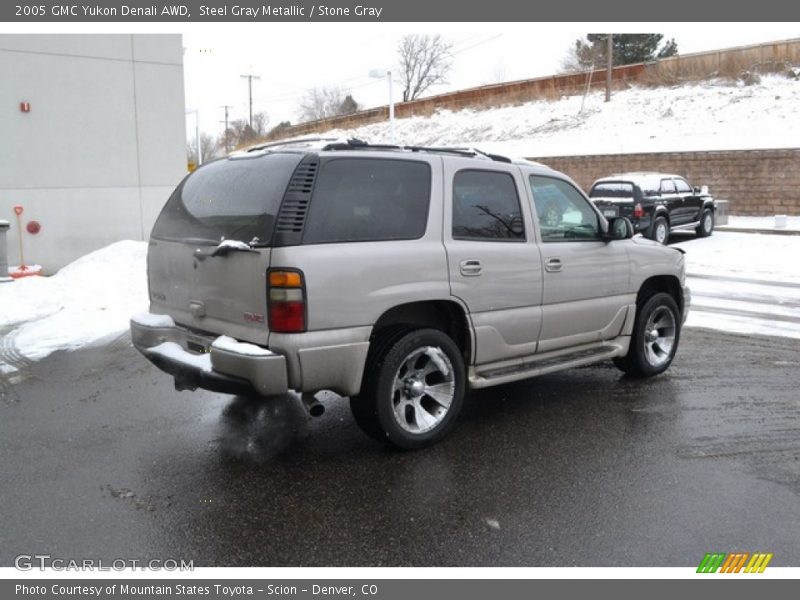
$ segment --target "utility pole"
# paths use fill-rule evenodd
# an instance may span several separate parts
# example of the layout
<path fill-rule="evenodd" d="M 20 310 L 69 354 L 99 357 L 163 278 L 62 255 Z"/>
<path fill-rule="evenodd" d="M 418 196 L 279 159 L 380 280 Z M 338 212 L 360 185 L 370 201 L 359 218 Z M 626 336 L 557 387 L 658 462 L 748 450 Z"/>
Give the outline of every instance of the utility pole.
<path fill-rule="evenodd" d="M 612 77 L 613 65 L 613 34 L 609 33 L 607 37 L 607 58 L 606 81 L 606 89 L 605 102 L 610 102 L 611 96 Z"/>
<path fill-rule="evenodd" d="M 248 80 L 248 86 L 249 108 L 249 124 L 251 131 L 253 127 L 252 92 L 252 83 L 253 79 L 260 80 L 260 77 L 252 74 L 248 74 L 242 75 L 240 77 Z"/>
<path fill-rule="evenodd" d="M 224 121 L 220 121 L 224 124 L 224 129 L 223 136 L 226 154 L 229 152 L 229 137 L 228 133 L 229 125 L 229 108 L 233 107 L 229 105 L 223 105 L 220 107 L 224 109 Z"/>

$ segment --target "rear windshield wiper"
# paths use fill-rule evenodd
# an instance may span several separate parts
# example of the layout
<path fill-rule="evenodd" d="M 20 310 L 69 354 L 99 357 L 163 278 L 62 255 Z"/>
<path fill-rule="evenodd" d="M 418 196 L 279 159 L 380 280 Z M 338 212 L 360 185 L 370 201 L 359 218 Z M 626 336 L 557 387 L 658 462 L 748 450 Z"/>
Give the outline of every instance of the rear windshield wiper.
<path fill-rule="evenodd" d="M 206 249 L 200 248 L 196 249 L 194 254 L 197 258 L 202 260 L 208 257 L 224 256 L 233 251 L 240 252 L 256 252 L 250 244 L 237 240 L 222 240 L 215 247 Z"/>

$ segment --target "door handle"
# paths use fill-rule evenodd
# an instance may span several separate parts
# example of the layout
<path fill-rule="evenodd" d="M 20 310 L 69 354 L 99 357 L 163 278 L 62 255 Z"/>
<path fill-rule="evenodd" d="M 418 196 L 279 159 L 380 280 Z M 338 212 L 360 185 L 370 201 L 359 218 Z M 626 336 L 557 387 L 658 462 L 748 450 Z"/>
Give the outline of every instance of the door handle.
<path fill-rule="evenodd" d="M 462 260 L 459 264 L 459 269 L 462 276 L 468 277 L 472 277 L 481 275 L 482 266 L 479 260 L 475 259 L 468 259 L 466 260 Z"/>
<path fill-rule="evenodd" d="M 549 258 L 545 263 L 545 270 L 548 272 L 559 272 L 562 270 L 563 266 L 562 262 L 560 258 Z"/>

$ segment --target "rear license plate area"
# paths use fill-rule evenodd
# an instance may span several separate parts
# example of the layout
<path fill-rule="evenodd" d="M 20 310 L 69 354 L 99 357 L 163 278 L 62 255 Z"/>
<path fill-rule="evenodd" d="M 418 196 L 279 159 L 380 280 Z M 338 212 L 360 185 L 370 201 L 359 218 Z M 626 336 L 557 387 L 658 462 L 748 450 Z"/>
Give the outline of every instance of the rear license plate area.
<path fill-rule="evenodd" d="M 199 341 L 191 340 L 187 340 L 187 350 L 194 353 L 199 354 L 204 354 L 209 352 L 209 345 L 203 342 Z"/>
<path fill-rule="evenodd" d="M 614 217 L 618 216 L 618 212 L 616 208 L 604 208 L 602 212 L 605 217 Z"/>

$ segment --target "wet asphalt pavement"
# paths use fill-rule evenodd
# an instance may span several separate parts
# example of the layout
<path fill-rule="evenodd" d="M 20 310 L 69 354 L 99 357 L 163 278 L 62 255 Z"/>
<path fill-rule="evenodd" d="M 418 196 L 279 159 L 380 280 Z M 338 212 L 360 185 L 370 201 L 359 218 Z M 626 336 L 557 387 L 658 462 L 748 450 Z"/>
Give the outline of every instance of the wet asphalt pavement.
<path fill-rule="evenodd" d="M 331 395 L 323 398 L 328 412 L 318 420 L 307 417 L 296 396 L 260 401 L 205 392 L 175 392 L 170 379 L 137 355 L 124 336 L 106 348 L 57 354 L 24 369 L 22 382 L 0 382 L 0 566 L 11 566 L 17 554 L 47 554 L 62 558 L 185 559 L 201 566 L 379 565 L 384 566 L 696 566 L 707 551 L 774 552 L 773 566 L 800 566 L 800 351 L 796 340 L 737 336 L 687 328 L 674 364 L 664 376 L 644 382 L 623 378 L 611 364 L 576 369 L 470 395 L 458 423 L 446 441 L 431 449 L 410 453 L 391 450 L 370 440 L 354 425 L 346 401 Z"/>

